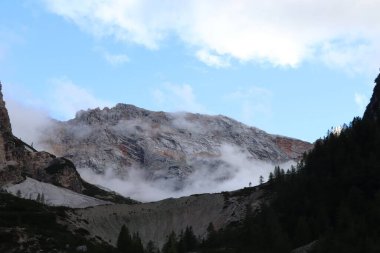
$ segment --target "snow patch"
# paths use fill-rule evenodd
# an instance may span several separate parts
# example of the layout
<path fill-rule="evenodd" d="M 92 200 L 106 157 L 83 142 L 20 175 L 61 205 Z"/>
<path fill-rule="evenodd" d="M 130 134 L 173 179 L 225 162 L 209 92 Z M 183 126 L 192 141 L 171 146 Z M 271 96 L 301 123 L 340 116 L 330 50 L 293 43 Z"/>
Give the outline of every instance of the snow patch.
<path fill-rule="evenodd" d="M 41 182 L 31 178 L 27 177 L 24 181 L 18 184 L 5 186 L 4 185 L 3 189 L 12 194 L 19 197 L 27 199 L 37 200 L 37 199 L 47 205 L 54 206 L 63 206 L 73 208 L 83 208 L 100 205 L 111 204 L 111 203 L 88 196 L 63 188 L 47 183 Z"/>

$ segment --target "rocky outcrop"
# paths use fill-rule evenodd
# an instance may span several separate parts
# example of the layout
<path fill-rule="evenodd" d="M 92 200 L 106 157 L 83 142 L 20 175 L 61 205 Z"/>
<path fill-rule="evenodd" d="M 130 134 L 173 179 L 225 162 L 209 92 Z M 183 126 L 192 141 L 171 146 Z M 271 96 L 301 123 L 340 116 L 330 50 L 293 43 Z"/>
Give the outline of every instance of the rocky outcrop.
<path fill-rule="evenodd" d="M 2 89 L 2 85 L 0 81 L 0 163 L 10 159 L 11 158 L 11 154 L 10 149 L 11 151 L 13 147 L 12 142 L 12 133 L 10 121 L 8 113 L 3 98 Z"/>
<path fill-rule="evenodd" d="M 226 162 L 223 147 L 229 147 L 237 152 L 244 153 L 247 159 L 267 162 L 275 165 L 300 158 L 304 152 L 312 148 L 310 143 L 290 138 L 272 135 L 254 127 L 250 127 L 225 116 L 213 116 L 189 113 L 171 113 L 150 111 L 136 107 L 132 105 L 119 104 L 112 108 L 97 109 L 79 112 L 74 119 L 64 122 L 58 122 L 45 137 L 44 143 L 47 149 L 58 155 L 71 159 L 78 168 L 88 168 L 98 173 L 104 173 L 108 167 L 121 177 L 126 174 L 131 167 L 142 169 L 153 179 L 162 177 L 181 181 L 200 168 L 205 167 L 216 169 L 220 166 L 235 166 Z"/>
<path fill-rule="evenodd" d="M 312 146 L 310 143 L 299 140 L 281 136 L 275 136 L 274 139 L 275 142 L 282 151 L 286 154 L 292 159 L 297 160 L 302 157 L 302 156 L 306 151 L 310 150 Z"/>
<path fill-rule="evenodd" d="M 26 144 L 12 134 L 12 130 L 7 109 L 3 97 L 2 90 L 2 86 L 0 83 L 0 186 L 19 182 L 25 179 L 26 176 L 36 179 L 40 181 L 55 184 L 72 190 L 76 192 L 82 192 L 83 188 L 82 181 L 73 164 L 65 158 L 58 158 L 53 155 L 46 152 L 38 152 L 32 147 Z"/>
<path fill-rule="evenodd" d="M 369 104 L 368 104 L 364 113 L 363 119 L 373 119 L 378 120 L 380 117 L 380 73 L 377 78 L 375 80 L 375 84 L 376 84 L 373 91 L 373 95 L 372 96 Z"/>

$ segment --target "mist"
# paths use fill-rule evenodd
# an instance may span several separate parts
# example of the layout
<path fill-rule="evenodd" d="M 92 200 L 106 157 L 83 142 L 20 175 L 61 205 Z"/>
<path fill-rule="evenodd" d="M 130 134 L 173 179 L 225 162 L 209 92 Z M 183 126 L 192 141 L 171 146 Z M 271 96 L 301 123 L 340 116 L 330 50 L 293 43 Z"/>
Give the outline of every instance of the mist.
<path fill-rule="evenodd" d="M 188 157 L 186 163 L 192 168 L 183 179 L 167 177 L 166 171 L 151 172 L 136 166 L 127 168 L 124 176 L 116 173 L 113 165 L 109 164 L 104 174 L 97 174 L 90 168 L 78 168 L 78 171 L 83 178 L 90 183 L 109 189 L 127 197 L 144 202 L 156 201 L 168 198 L 175 198 L 195 194 L 231 191 L 259 184 L 260 176 L 266 181 L 270 172 L 278 165 L 254 159 L 246 150 L 240 147 L 227 144 L 220 144 L 216 157 L 210 158 Z M 48 130 L 54 126 L 54 121 L 48 117 L 47 113 L 41 110 L 24 105 L 9 98 L 7 104 L 14 135 L 20 138 L 28 144 L 33 145 L 36 149 L 51 152 L 44 143 L 44 135 L 52 133 Z M 161 126 L 155 129 L 150 123 L 139 120 L 120 121 L 117 125 L 113 126 L 113 130 L 121 134 L 127 132 L 131 134 L 143 134 L 147 136 L 152 136 L 164 130 L 168 126 Z M 204 126 L 196 121 L 189 119 L 187 113 L 176 113 L 172 115 L 171 123 L 175 128 L 184 129 L 195 134 L 203 134 Z M 90 134 L 92 130 L 86 125 L 74 127 L 68 130 L 75 136 L 80 139 Z M 296 163 L 291 161 L 285 164 L 279 164 L 284 170 Z"/>
<path fill-rule="evenodd" d="M 231 191 L 247 187 L 251 184 L 258 185 L 261 175 L 266 182 L 270 172 L 274 171 L 275 164 L 252 159 L 247 153 L 235 146 L 225 144 L 220 147 L 220 156 L 217 158 L 219 162 L 219 166 L 210 166 L 210 163 L 205 161 L 202 167 L 202 161 L 195 162 L 198 166 L 193 168 L 193 172 L 187 177 L 181 181 L 171 178 L 152 178 L 148 172 L 141 168 L 132 167 L 128 168 L 126 177 L 122 178 L 111 169 L 107 169 L 104 174 L 96 174 L 89 168 L 83 168 L 77 169 L 84 179 L 89 182 L 106 188 L 127 197 L 144 202 L 156 201 L 168 198 L 176 198 L 195 194 L 208 193 L 215 193 L 225 191 Z M 287 169 L 296 163 L 292 161 L 280 165 L 281 168 Z M 195 161 L 189 161 L 190 164 Z"/>
<path fill-rule="evenodd" d="M 49 129 L 53 124 L 53 120 L 49 118 L 48 113 L 40 109 L 34 108 L 21 103 L 15 100 L 11 99 L 7 99 L 6 104 L 12 127 L 13 134 L 20 139 L 26 143 L 32 146 L 38 150 L 43 150 L 47 147 L 41 142 L 42 138 L 45 133 L 46 129 Z"/>

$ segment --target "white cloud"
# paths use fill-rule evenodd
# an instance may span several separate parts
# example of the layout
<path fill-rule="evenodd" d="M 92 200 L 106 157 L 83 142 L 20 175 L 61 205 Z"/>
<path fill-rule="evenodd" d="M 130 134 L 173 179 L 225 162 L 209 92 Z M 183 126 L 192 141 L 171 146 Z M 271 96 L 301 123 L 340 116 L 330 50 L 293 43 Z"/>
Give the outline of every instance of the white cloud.
<path fill-rule="evenodd" d="M 359 93 L 355 93 L 354 98 L 356 104 L 361 111 L 365 109 L 367 104 L 368 104 L 369 99 L 368 101 L 368 98 L 364 95 Z"/>
<path fill-rule="evenodd" d="M 222 144 L 219 151 L 218 161 L 222 161 L 218 167 L 210 167 L 206 162 L 203 166 L 197 163 L 196 169 L 186 178 L 180 182 L 181 188 L 178 190 L 179 183 L 176 179 L 158 178 L 152 179 L 149 172 L 141 168 L 137 168 L 129 167 L 126 176 L 122 177 L 110 168 L 106 169 L 105 174 L 96 174 L 89 168 L 79 168 L 78 170 L 82 177 L 87 181 L 107 188 L 113 190 L 133 199 L 145 202 L 151 201 L 155 201 L 171 197 L 175 197 L 188 196 L 193 194 L 210 193 L 235 190 L 249 186 L 249 182 L 257 186 L 261 175 L 265 181 L 268 179 L 269 173 L 273 171 L 275 164 L 253 159 L 247 151 L 241 150 L 241 147 Z M 296 162 L 291 161 L 279 165 L 285 170 L 290 168 Z"/>
<path fill-rule="evenodd" d="M 196 55 L 199 60 L 210 66 L 220 68 L 226 67 L 230 66 L 230 63 L 225 59 L 221 56 L 220 56 L 213 54 L 206 50 L 201 50 L 197 51 Z"/>
<path fill-rule="evenodd" d="M 89 91 L 83 88 L 76 85 L 70 80 L 66 78 L 57 79 L 51 80 L 52 88 L 48 97 L 45 102 L 49 104 L 49 109 L 54 110 L 50 113 L 55 117 L 65 120 L 69 119 L 74 117 L 76 113 L 80 110 L 85 110 L 91 108 L 103 107 L 112 105 L 112 103 L 107 101 L 102 100 L 97 98 Z"/>
<path fill-rule="evenodd" d="M 247 124 L 254 125 L 256 117 L 270 117 L 272 113 L 272 94 L 270 90 L 255 86 L 251 86 L 250 88 L 244 89 L 241 88 L 232 93 L 225 96 L 225 99 L 229 101 L 229 103 L 236 103 L 240 105 L 241 111 L 239 118 L 241 121 Z"/>
<path fill-rule="evenodd" d="M 175 110 L 176 111 L 185 111 L 201 113 L 206 113 L 207 111 L 203 105 L 198 102 L 193 90 L 192 86 L 187 84 L 179 85 L 174 84 L 166 83 L 159 89 L 153 90 L 153 96 L 157 104 L 162 110 L 169 111 Z"/>
<path fill-rule="evenodd" d="M 111 102 L 105 101 L 97 98 L 89 91 L 75 84 L 66 78 L 56 79 L 50 81 L 50 88 L 46 92 L 42 98 L 37 99 L 26 87 L 13 83 L 3 86 L 4 95 L 12 126 L 13 133 L 24 141 L 29 144 L 33 143 L 35 148 L 43 150 L 47 147 L 41 143 L 41 138 L 53 124 L 52 118 L 63 120 L 67 120 L 74 117 L 76 112 L 90 108 L 95 108 L 99 107 L 112 106 Z M 83 134 L 83 130 L 81 133 L 78 128 L 78 134 Z"/>
<path fill-rule="evenodd" d="M 255 0 L 193 0 L 185 1 L 167 0 L 163 1 L 153 0 L 131 0 L 127 1 L 117 0 L 100 1 L 86 0 L 44 0 L 49 10 L 68 19 L 78 25 L 83 29 L 97 36 L 111 36 L 121 41 L 137 43 L 151 49 L 157 49 L 168 36 L 174 35 L 193 48 L 199 59 L 207 63 L 219 67 L 220 58 L 227 57 L 241 61 L 247 61 L 268 62 L 276 66 L 296 66 L 308 59 L 318 59 L 329 65 L 337 64 L 341 67 L 358 68 L 362 62 L 354 64 L 358 59 L 365 59 L 367 63 L 374 65 L 379 56 L 380 48 L 380 33 L 376 29 L 380 24 L 378 17 L 379 0 L 350 0 L 343 2 L 339 0 L 284 0 L 280 1 L 274 0 L 261 1 Z M 344 41 L 344 48 L 339 47 Z"/>
<path fill-rule="evenodd" d="M 129 57 L 127 55 L 123 54 L 112 54 L 107 52 L 104 55 L 104 59 L 105 57 L 106 61 L 113 65 L 120 65 L 129 62 Z"/>
<path fill-rule="evenodd" d="M 48 116 L 46 111 L 29 106 L 22 103 L 13 99 L 7 99 L 7 107 L 9 114 L 14 135 L 22 139 L 26 143 L 33 146 L 38 149 L 42 150 L 44 146 L 40 142 L 41 138 L 44 133 L 46 128 L 51 125 L 51 120 Z"/>
<path fill-rule="evenodd" d="M 130 60 L 128 56 L 129 55 L 123 54 L 118 53 L 120 54 L 111 53 L 104 49 L 99 47 L 97 47 L 93 50 L 99 53 L 108 63 L 115 66 L 124 64 L 130 61 Z"/>

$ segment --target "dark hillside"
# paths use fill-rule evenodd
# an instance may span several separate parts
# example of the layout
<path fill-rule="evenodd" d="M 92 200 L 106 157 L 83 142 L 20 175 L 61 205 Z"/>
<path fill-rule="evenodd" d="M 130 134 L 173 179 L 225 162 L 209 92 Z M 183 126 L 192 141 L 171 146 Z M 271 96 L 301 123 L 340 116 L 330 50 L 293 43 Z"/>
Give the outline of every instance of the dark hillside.
<path fill-rule="evenodd" d="M 117 252 L 115 249 L 108 245 L 90 241 L 85 238 L 86 232 L 79 230 L 74 233 L 70 232 L 59 221 L 65 219 L 65 212 L 66 208 L 55 208 L 49 207 L 35 201 L 18 198 L 0 191 L 0 252 L 5 252 L 24 253 L 28 252 L 32 253 L 37 252 L 81 252 L 81 249 L 87 249 L 87 252 L 96 252 L 100 253 Z"/>
<path fill-rule="evenodd" d="M 273 200 L 269 206 L 263 206 L 259 212 L 249 213 L 241 226 L 232 228 L 218 233 L 218 240 L 214 239 L 214 246 L 210 248 L 209 243 L 205 243 L 204 252 L 288 252 L 306 245 L 310 245 L 308 252 L 380 252 L 380 116 L 380 78 L 378 77 L 371 102 L 368 106 L 363 118 L 355 118 L 349 125 L 344 127 L 340 134 L 330 133 L 324 138 L 317 141 L 313 150 L 308 153 L 293 171 L 284 172 L 278 169 L 274 173 L 273 179 L 266 186 L 268 193 L 273 195 Z"/>

